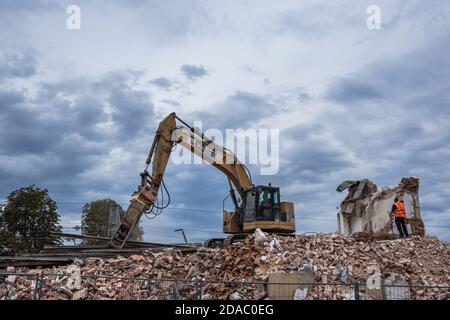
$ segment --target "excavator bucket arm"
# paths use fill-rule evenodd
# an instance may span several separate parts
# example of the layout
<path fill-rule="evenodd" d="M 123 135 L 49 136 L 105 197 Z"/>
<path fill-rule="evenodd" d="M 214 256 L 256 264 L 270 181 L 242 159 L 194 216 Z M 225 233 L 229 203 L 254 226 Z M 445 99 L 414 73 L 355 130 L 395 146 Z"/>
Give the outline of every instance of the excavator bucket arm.
<path fill-rule="evenodd" d="M 131 201 L 126 213 L 112 239 L 110 245 L 118 248 L 122 248 L 144 212 L 150 209 L 154 204 L 158 195 L 158 191 L 162 181 L 163 177 L 174 142 L 171 139 L 172 132 L 176 127 L 175 113 L 172 113 L 160 123 L 154 138 L 153 144 L 146 162 L 148 166 L 152 162 L 151 175 L 146 170 L 141 173 L 141 183 L 138 188 L 137 192 L 133 193 Z"/>

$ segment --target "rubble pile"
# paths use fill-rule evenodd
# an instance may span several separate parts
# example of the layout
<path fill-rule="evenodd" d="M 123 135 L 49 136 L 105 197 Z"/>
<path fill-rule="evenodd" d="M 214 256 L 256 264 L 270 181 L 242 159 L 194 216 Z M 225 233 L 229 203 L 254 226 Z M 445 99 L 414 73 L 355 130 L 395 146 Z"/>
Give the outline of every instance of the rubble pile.
<path fill-rule="evenodd" d="M 0 298 L 31 299 L 36 291 L 36 274 L 45 273 L 39 293 L 41 299 L 193 299 L 260 299 L 267 296 L 267 280 L 270 274 L 276 272 L 312 272 L 315 283 L 324 283 L 296 291 L 296 299 L 352 299 L 352 284 L 357 281 L 364 284 L 370 279 L 378 279 L 386 284 L 405 285 L 429 285 L 450 286 L 450 245 L 437 239 L 416 237 L 409 239 L 374 241 L 359 241 L 355 238 L 336 234 L 328 235 L 319 234 L 281 237 L 262 233 L 255 233 L 242 241 L 223 248 L 199 248 L 195 253 L 184 255 L 176 250 L 166 250 L 160 253 L 145 255 L 134 255 L 127 258 L 119 257 L 112 259 L 90 258 L 83 260 L 76 259 L 73 265 L 48 269 L 35 269 L 15 268 L 15 272 L 28 274 L 33 276 L 9 276 L 0 280 Z M 434 298 L 448 299 L 448 290 L 418 287 L 409 289 L 401 296 L 416 299 Z M 363 286 L 360 293 L 368 299 L 374 297 L 369 288 Z"/>

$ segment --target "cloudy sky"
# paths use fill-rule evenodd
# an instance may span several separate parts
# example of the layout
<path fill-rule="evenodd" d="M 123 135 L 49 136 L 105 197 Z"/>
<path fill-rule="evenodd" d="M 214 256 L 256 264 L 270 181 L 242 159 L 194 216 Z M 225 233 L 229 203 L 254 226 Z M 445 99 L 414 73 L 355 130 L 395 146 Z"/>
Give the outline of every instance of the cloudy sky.
<path fill-rule="evenodd" d="M 48 189 L 59 205 L 63 225 L 67 227 L 79 224 L 81 205 L 88 201 L 109 197 L 126 206 L 131 192 L 135 190 L 158 121 L 173 110 L 187 120 L 203 120 L 204 129 L 271 128 L 280 129 L 280 170 L 276 176 L 260 176 L 256 165 L 251 168 L 256 183 L 265 184 L 270 181 L 281 187 L 282 197 L 295 203 L 298 232 L 335 232 L 336 208 L 345 195 L 336 193 L 335 188 L 342 180 L 369 178 L 378 184 L 395 186 L 403 176 L 419 176 L 422 180 L 420 193 L 423 216 L 429 233 L 450 241 L 450 54 L 450 4 L 447 0 L 421 1 L 345 1 L 187 1 L 48 1 L 0 0 L 0 199 L 4 200 L 13 189 L 32 184 Z M 143 220 L 146 240 L 159 241 L 181 240 L 174 228 L 184 228 L 190 241 L 221 235 L 222 219 L 222 200 L 227 194 L 228 187 L 226 178 L 210 166 L 175 165 L 169 163 L 165 180 L 172 198 L 171 207 L 155 220 Z M 381 30 L 369 30 L 366 25 L 368 5 L 377 4 L 381 10 Z M 66 8 L 73 4 L 81 8 L 81 30 L 68 30 Z"/>

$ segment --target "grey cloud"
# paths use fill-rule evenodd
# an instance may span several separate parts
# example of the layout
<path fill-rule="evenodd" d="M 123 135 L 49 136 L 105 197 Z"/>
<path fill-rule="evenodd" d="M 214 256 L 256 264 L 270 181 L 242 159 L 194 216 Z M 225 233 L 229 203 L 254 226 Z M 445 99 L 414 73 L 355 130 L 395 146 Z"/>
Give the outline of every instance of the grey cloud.
<path fill-rule="evenodd" d="M 25 99 L 22 93 L 18 91 L 10 89 L 4 88 L 0 88 L 0 107 L 2 112 L 5 112 L 9 111 L 9 107 L 17 104 L 24 101 Z"/>
<path fill-rule="evenodd" d="M 68 103 L 68 97 L 75 95 L 70 114 L 76 117 L 72 120 L 80 129 L 80 134 L 87 137 L 96 135 L 100 138 L 105 138 L 98 129 L 97 124 L 111 120 L 114 132 L 108 135 L 123 140 L 133 136 L 140 130 L 151 124 L 152 117 L 154 113 L 154 106 L 151 97 L 151 92 L 134 88 L 134 84 L 144 74 L 140 71 L 132 70 L 119 70 L 102 76 L 98 79 L 90 80 L 82 78 L 54 84 L 42 84 L 42 90 L 39 94 L 38 101 L 42 103 L 50 98 L 56 106 Z M 111 108 L 109 115 L 104 112 L 107 105 Z"/>
<path fill-rule="evenodd" d="M 440 89 L 448 83 L 448 73 L 450 70 L 450 60 L 444 52 L 450 48 L 449 34 L 447 33 L 426 43 L 421 47 L 400 57 L 391 59 L 387 61 L 378 61 L 367 67 L 366 74 L 374 76 L 367 76 L 375 81 L 379 89 L 385 90 L 391 94 L 391 97 L 402 98 L 402 93 L 409 92 L 425 93 L 428 91 Z M 381 68 L 384 73 L 379 72 Z"/>
<path fill-rule="evenodd" d="M 311 101 L 312 97 L 310 95 L 304 87 L 299 87 L 295 89 L 297 98 L 300 102 L 304 102 L 305 103 Z"/>
<path fill-rule="evenodd" d="M 244 71 L 249 74 L 259 76 L 265 76 L 266 74 L 267 73 L 258 70 L 255 66 L 246 64 L 248 65 L 244 65 L 240 66 L 240 69 Z"/>
<path fill-rule="evenodd" d="M 180 205 L 185 205 L 190 208 L 221 209 L 223 197 L 226 197 L 229 188 L 226 176 L 222 172 L 208 164 L 202 164 L 192 165 L 188 164 L 182 165 L 177 165 L 169 163 L 165 180 L 175 204 Z M 193 192 L 192 186 L 196 186 L 196 192 Z M 184 183 L 179 183 L 181 181 Z"/>
<path fill-rule="evenodd" d="M 163 214 L 167 217 L 172 217 L 171 225 L 175 227 L 185 228 L 188 236 L 194 236 L 199 239 L 203 240 L 215 236 L 220 236 L 222 231 L 222 211 L 223 199 L 227 197 L 229 188 L 226 176 L 219 170 L 208 164 L 188 165 L 176 165 L 169 163 L 165 177 L 165 182 L 170 192 L 172 205 L 168 207 Z M 171 210 L 171 207 L 184 207 L 190 210 L 184 211 Z M 231 210 L 231 203 L 229 199 L 225 203 L 226 209 Z M 199 232 L 189 231 L 191 229 L 201 230 Z M 200 209 L 200 211 L 192 210 L 193 209 Z"/>
<path fill-rule="evenodd" d="M 122 176 L 121 171 L 106 177 L 97 178 L 84 175 L 108 161 L 112 148 L 122 148 L 134 155 L 133 149 L 143 153 L 140 146 L 153 125 L 152 118 L 154 111 L 149 92 L 135 89 L 129 84 L 135 81 L 134 75 L 125 72 L 117 72 L 111 75 L 92 80 L 82 79 L 50 83 L 40 83 L 37 94 L 26 94 L 20 91 L 1 89 L 0 94 L 0 110 L 5 111 L 0 114 L 0 178 L 4 183 L 0 186 L 1 195 L 5 195 L 14 188 L 32 183 L 49 188 L 52 193 L 64 201 L 73 198 L 85 200 L 83 194 L 117 192 L 117 184 L 114 180 Z M 122 180 L 119 189 L 126 194 L 130 193 L 135 186 L 135 180 L 126 181 Z M 108 125 L 114 130 L 106 129 Z"/>
<path fill-rule="evenodd" d="M 324 33 L 323 29 L 317 28 L 318 21 L 312 21 L 310 17 L 303 11 L 305 10 L 290 10 L 282 13 L 278 15 L 277 19 L 277 23 L 271 28 L 275 28 L 277 32 L 287 32 L 295 34 L 301 34 L 305 38 L 310 38 L 316 37 Z"/>
<path fill-rule="evenodd" d="M 450 70 L 450 59 L 444 54 L 450 47 L 449 33 L 445 33 L 432 39 L 419 48 L 398 57 L 377 61 L 367 66 L 358 73 L 336 79 L 329 86 L 325 96 L 328 99 L 343 104 L 347 103 L 370 102 L 370 100 L 382 100 L 404 102 L 413 94 L 417 100 L 421 99 L 426 105 L 435 104 L 439 99 L 432 98 L 428 93 L 439 90 L 440 95 L 445 94 Z M 425 102 L 422 97 L 430 98 Z"/>
<path fill-rule="evenodd" d="M 334 192 L 336 186 L 343 175 L 355 165 L 343 149 L 329 142 L 326 136 L 329 127 L 316 118 L 311 123 L 289 128 L 280 132 L 281 149 L 280 154 L 281 160 L 280 169 L 276 177 L 269 177 L 273 183 L 279 186 L 283 197 L 287 200 L 293 201 L 296 207 L 297 227 L 300 231 L 310 231 L 319 230 L 323 232 L 331 232 L 335 230 L 335 223 L 328 221 L 320 221 L 308 220 L 309 218 L 331 220 L 335 219 L 336 207 L 340 200 L 340 196 Z"/>
<path fill-rule="evenodd" d="M 39 119 L 40 115 L 28 105 L 25 103 L 26 98 L 23 94 L 13 91 L 14 92 L 3 91 L 0 95 L 0 108 L 5 111 L 0 117 L 1 125 L 0 130 L 2 138 L 0 142 L 2 153 L 12 155 L 20 154 L 25 151 L 33 153 L 40 153 L 44 151 L 46 145 L 50 144 L 56 137 L 50 132 L 50 128 L 45 123 L 43 127 L 39 127 Z"/>
<path fill-rule="evenodd" d="M 283 152 L 283 156 L 291 160 L 288 166 L 284 166 L 283 170 L 279 173 L 291 178 L 298 177 L 302 179 L 306 179 L 310 182 L 314 182 L 314 178 L 322 175 L 329 175 L 336 171 L 340 171 L 351 166 L 351 162 L 346 157 L 345 152 L 329 145 L 327 145 L 325 140 L 307 139 L 301 141 L 291 150 Z M 314 173 L 313 177 L 310 173 Z"/>
<path fill-rule="evenodd" d="M 0 79 L 3 78 L 26 78 L 32 76 L 36 73 L 37 61 L 30 54 L 11 51 L 0 50 Z"/>
<path fill-rule="evenodd" d="M 173 82 L 167 78 L 165 77 L 158 77 L 160 78 L 156 78 L 150 81 L 150 83 L 162 89 L 164 89 L 166 90 L 172 87 L 173 86 Z"/>
<path fill-rule="evenodd" d="M 208 23 L 212 23 L 208 14 L 209 4 L 204 2 L 168 1 L 147 1 L 139 0 L 133 1 L 125 0 L 121 0 L 119 10 L 123 10 L 123 7 L 136 11 L 134 18 L 147 29 L 152 30 L 158 30 L 154 33 L 149 33 L 149 37 L 154 37 L 159 46 L 161 44 L 173 46 L 177 42 L 185 40 L 188 35 L 200 32 L 204 32 L 205 20 L 206 18 Z"/>
<path fill-rule="evenodd" d="M 0 3 L 0 13 L 32 13 L 37 11 L 61 8 L 61 4 L 55 0 L 42 0 L 38 1 L 18 0 L 2 0 Z"/>
<path fill-rule="evenodd" d="M 122 136 L 133 136 L 140 130 L 147 125 L 151 124 L 152 118 L 154 114 L 154 106 L 148 93 L 144 91 L 131 89 L 125 87 L 120 90 L 115 91 L 110 94 L 109 100 L 114 109 L 113 114 L 112 115 L 116 125 L 120 128 Z"/>
<path fill-rule="evenodd" d="M 311 4 L 300 5 L 277 14 L 274 18 L 271 24 L 267 28 L 268 32 L 275 34 L 288 34 L 298 38 L 304 41 L 308 41 L 333 35 L 337 26 L 359 23 L 361 18 L 360 14 L 355 13 L 355 6 L 361 10 L 359 12 L 364 13 L 368 5 L 361 2 L 357 4 L 340 1 L 336 1 L 332 3 L 321 3 L 315 2 Z"/>
<path fill-rule="evenodd" d="M 208 73 L 207 69 L 204 66 L 200 65 L 193 65 L 185 64 L 180 67 L 180 69 L 185 76 L 190 80 L 195 80 L 198 78 L 204 77 L 210 74 Z"/>
<path fill-rule="evenodd" d="M 268 97 L 244 91 L 238 91 L 227 97 L 217 105 L 213 107 L 214 111 L 208 112 L 196 112 L 191 115 L 192 120 L 202 120 L 205 126 L 223 129 L 246 129 L 252 126 L 260 120 L 268 116 L 278 108 L 270 101 L 270 97 Z"/>
<path fill-rule="evenodd" d="M 384 95 L 373 86 L 360 80 L 349 77 L 346 78 L 342 78 L 333 82 L 328 89 L 326 96 L 327 99 L 340 103 L 357 103 L 364 102 L 368 100 L 382 99 Z"/>
<path fill-rule="evenodd" d="M 179 107 L 180 105 L 180 103 L 174 100 L 167 99 L 163 99 L 162 101 L 161 99 L 161 102 L 174 107 Z"/>

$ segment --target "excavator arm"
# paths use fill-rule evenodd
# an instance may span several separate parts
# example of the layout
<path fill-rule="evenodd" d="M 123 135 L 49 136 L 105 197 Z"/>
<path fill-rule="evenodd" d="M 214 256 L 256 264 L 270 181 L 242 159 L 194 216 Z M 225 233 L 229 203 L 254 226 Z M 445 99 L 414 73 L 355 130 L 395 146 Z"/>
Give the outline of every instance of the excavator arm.
<path fill-rule="evenodd" d="M 146 161 L 146 168 L 141 174 L 141 181 L 137 191 L 133 193 L 128 209 L 110 243 L 112 247 L 122 248 L 143 214 L 153 208 L 155 204 L 161 184 L 164 184 L 163 179 L 164 174 L 170 155 L 176 144 L 180 144 L 185 148 L 198 156 L 224 173 L 228 178 L 230 182 L 230 192 L 234 203 L 236 207 L 238 206 L 234 190 L 231 186 L 232 183 L 242 199 L 245 191 L 252 187 L 251 177 L 245 165 L 241 163 L 231 151 L 215 143 L 198 130 L 191 127 L 173 113 L 170 113 L 159 125 L 154 138 L 153 143 Z M 183 125 L 177 127 L 177 120 Z M 148 172 L 148 168 L 151 163 L 151 173 Z"/>
<path fill-rule="evenodd" d="M 238 192 L 242 195 L 242 192 L 250 188 L 252 185 L 251 177 L 245 165 L 241 163 L 231 151 L 215 143 L 200 132 L 195 129 L 183 127 L 179 127 L 173 131 L 172 140 L 189 150 L 208 163 L 212 165 L 224 173 L 233 184 Z"/>

